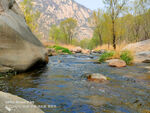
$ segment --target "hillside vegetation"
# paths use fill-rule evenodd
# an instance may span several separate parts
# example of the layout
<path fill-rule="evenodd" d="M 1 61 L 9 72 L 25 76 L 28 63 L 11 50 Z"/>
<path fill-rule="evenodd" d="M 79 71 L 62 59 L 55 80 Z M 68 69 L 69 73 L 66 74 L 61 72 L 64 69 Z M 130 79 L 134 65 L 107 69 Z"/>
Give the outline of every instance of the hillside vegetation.
<path fill-rule="evenodd" d="M 93 12 L 91 16 L 88 19 L 89 28 L 92 28 L 93 32 L 93 36 L 91 38 L 87 38 L 79 41 L 78 34 L 77 30 L 78 32 L 79 23 L 77 19 L 72 17 L 66 19 L 61 21 L 60 24 L 53 24 L 49 29 L 49 33 L 48 31 L 49 37 L 49 41 L 53 42 L 56 44 L 67 44 L 71 45 L 80 46 L 83 48 L 93 49 L 97 48 L 106 47 L 103 49 L 113 49 L 111 48 L 116 49 L 121 45 L 126 45 L 126 44 L 140 41 L 145 40 L 150 38 L 150 6 L 150 2 L 147 0 L 136 0 L 132 1 L 128 0 L 104 0 L 105 9 L 99 9 Z M 33 32 L 37 26 L 34 20 L 38 19 L 40 14 L 38 12 L 33 11 L 32 4 L 32 0 L 26 1 L 28 0 L 24 0 L 21 4 L 22 8 L 23 9 L 28 6 L 30 6 L 30 9 L 22 10 L 24 11 L 26 18 L 27 22 L 32 30 Z M 43 40 L 42 36 L 40 40 Z"/>

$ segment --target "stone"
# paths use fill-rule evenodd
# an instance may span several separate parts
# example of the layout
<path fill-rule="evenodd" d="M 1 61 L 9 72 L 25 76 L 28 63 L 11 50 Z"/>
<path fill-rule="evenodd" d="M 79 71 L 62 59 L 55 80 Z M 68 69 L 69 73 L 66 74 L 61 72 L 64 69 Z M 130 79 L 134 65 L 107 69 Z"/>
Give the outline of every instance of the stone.
<path fill-rule="evenodd" d="M 108 52 L 104 49 L 102 49 L 97 52 L 100 54 L 102 54 Z"/>
<path fill-rule="evenodd" d="M 142 62 L 145 63 L 150 63 L 150 59 L 146 59 Z"/>
<path fill-rule="evenodd" d="M 91 54 L 91 51 L 89 49 L 82 49 L 82 54 L 89 54 L 87 55 Z"/>
<path fill-rule="evenodd" d="M 105 50 L 103 49 L 100 50 L 92 50 L 92 53 L 95 53 L 102 54 L 108 51 Z"/>
<path fill-rule="evenodd" d="M 100 83 L 103 82 L 107 81 L 107 77 L 106 77 L 103 75 L 99 73 L 92 73 L 94 74 L 89 74 L 87 78 L 89 81 L 100 82 Z"/>
<path fill-rule="evenodd" d="M 48 54 L 48 56 L 55 56 L 56 54 L 56 52 L 54 48 L 47 48 Z"/>
<path fill-rule="evenodd" d="M 142 41 L 135 43 L 133 43 L 129 44 L 122 49 L 123 50 L 132 50 L 137 53 L 145 51 L 150 51 L 150 45 L 149 47 L 150 43 L 150 39 Z"/>
<path fill-rule="evenodd" d="M 26 23 L 25 18 L 22 13 L 15 0 L 0 0 L 0 65 L 4 65 L 4 66 L 12 68 L 17 71 L 25 71 L 36 65 L 46 65 L 44 64 L 48 63 L 48 57 L 47 52 L 45 48 L 41 43 L 35 36 L 31 31 L 29 27 L 28 27 Z"/>
<path fill-rule="evenodd" d="M 63 61 L 59 60 L 58 59 L 58 63 L 61 63 Z"/>
<path fill-rule="evenodd" d="M 2 66 L 0 66 L 0 73 L 5 73 L 15 71 L 13 69 L 8 67 Z"/>
<path fill-rule="evenodd" d="M 7 93 L 1 92 L 0 90 L 0 112 L 3 113 L 44 113 L 42 110 L 37 107 L 31 107 L 34 105 L 26 100 L 14 95 Z M 14 108 L 21 105 L 22 107 Z M 26 108 L 24 107 L 23 106 L 30 106 Z M 13 103 L 8 103 L 11 102 Z"/>
<path fill-rule="evenodd" d="M 82 48 L 80 47 L 76 47 L 70 50 L 70 51 L 74 53 L 81 53 L 82 52 Z"/>
<path fill-rule="evenodd" d="M 147 66 L 144 68 L 149 69 L 150 69 L 150 66 Z"/>
<path fill-rule="evenodd" d="M 148 59 L 150 59 L 150 39 L 146 40 L 135 43 L 130 44 L 123 48 L 123 50 L 130 50 L 134 52 L 135 53 L 134 56 L 134 62 L 136 63 L 140 63 Z"/>
<path fill-rule="evenodd" d="M 137 63 L 142 63 L 140 62 L 147 63 L 148 63 L 150 59 L 150 51 L 144 51 L 140 52 L 137 52 L 135 55 L 135 60 L 133 60 Z"/>
<path fill-rule="evenodd" d="M 119 67 L 117 68 L 125 67 L 126 66 L 126 62 L 122 60 L 118 59 L 113 59 L 111 60 L 107 60 L 109 66 L 114 67 Z"/>

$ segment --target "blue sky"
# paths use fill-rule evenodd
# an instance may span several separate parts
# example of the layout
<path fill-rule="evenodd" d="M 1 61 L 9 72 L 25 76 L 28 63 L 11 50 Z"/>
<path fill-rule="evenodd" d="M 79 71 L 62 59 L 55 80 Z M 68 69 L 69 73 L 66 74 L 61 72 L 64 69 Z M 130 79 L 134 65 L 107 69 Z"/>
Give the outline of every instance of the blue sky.
<path fill-rule="evenodd" d="M 98 8 L 104 8 L 103 0 L 74 0 L 77 2 L 92 10 L 96 10 Z"/>

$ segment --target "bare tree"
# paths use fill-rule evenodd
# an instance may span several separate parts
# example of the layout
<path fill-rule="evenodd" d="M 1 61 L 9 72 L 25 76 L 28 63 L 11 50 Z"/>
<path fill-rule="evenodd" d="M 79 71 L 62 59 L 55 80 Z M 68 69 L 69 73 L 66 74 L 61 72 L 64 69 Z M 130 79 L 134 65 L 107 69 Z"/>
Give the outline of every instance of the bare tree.
<path fill-rule="evenodd" d="M 113 45 L 114 49 L 116 49 L 116 40 L 115 27 L 115 23 L 120 14 L 124 11 L 125 11 L 126 7 L 125 7 L 127 3 L 129 0 L 103 0 L 106 7 L 111 17 L 112 23 L 112 31 Z"/>
<path fill-rule="evenodd" d="M 90 19 L 89 17 L 89 22 L 90 26 L 94 28 L 94 32 L 98 35 L 99 39 L 99 43 L 101 47 L 103 43 L 102 37 L 103 27 L 104 27 L 103 24 L 104 23 L 103 20 L 104 22 L 103 18 L 103 14 L 101 10 L 100 9 L 97 11 L 93 11 L 93 13 L 91 17 Z"/>

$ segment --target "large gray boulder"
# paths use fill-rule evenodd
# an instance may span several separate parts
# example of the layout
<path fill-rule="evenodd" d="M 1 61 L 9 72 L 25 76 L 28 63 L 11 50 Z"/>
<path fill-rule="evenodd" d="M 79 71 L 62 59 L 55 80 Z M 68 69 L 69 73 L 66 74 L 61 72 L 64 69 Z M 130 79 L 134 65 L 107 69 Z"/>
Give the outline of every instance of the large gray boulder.
<path fill-rule="evenodd" d="M 1 92 L 0 90 L 0 113 L 44 113 L 43 111 L 33 104 L 35 102 L 30 102 L 23 99 L 17 96 L 7 93 Z"/>
<path fill-rule="evenodd" d="M 12 68 L 18 71 L 25 71 L 31 67 L 38 62 L 41 64 L 42 63 L 47 63 L 48 61 L 47 52 L 46 50 L 39 40 L 36 38 L 27 25 L 25 21 L 25 19 L 22 13 L 15 0 L 0 0 L 0 65 L 3 66 Z"/>
<path fill-rule="evenodd" d="M 147 64 L 150 59 L 150 39 L 142 41 L 135 43 L 133 43 L 128 45 L 124 48 L 123 49 L 123 50 L 127 50 L 125 49 L 133 51 L 135 53 L 134 56 L 135 54 L 134 62 L 136 63 L 147 62 Z"/>

